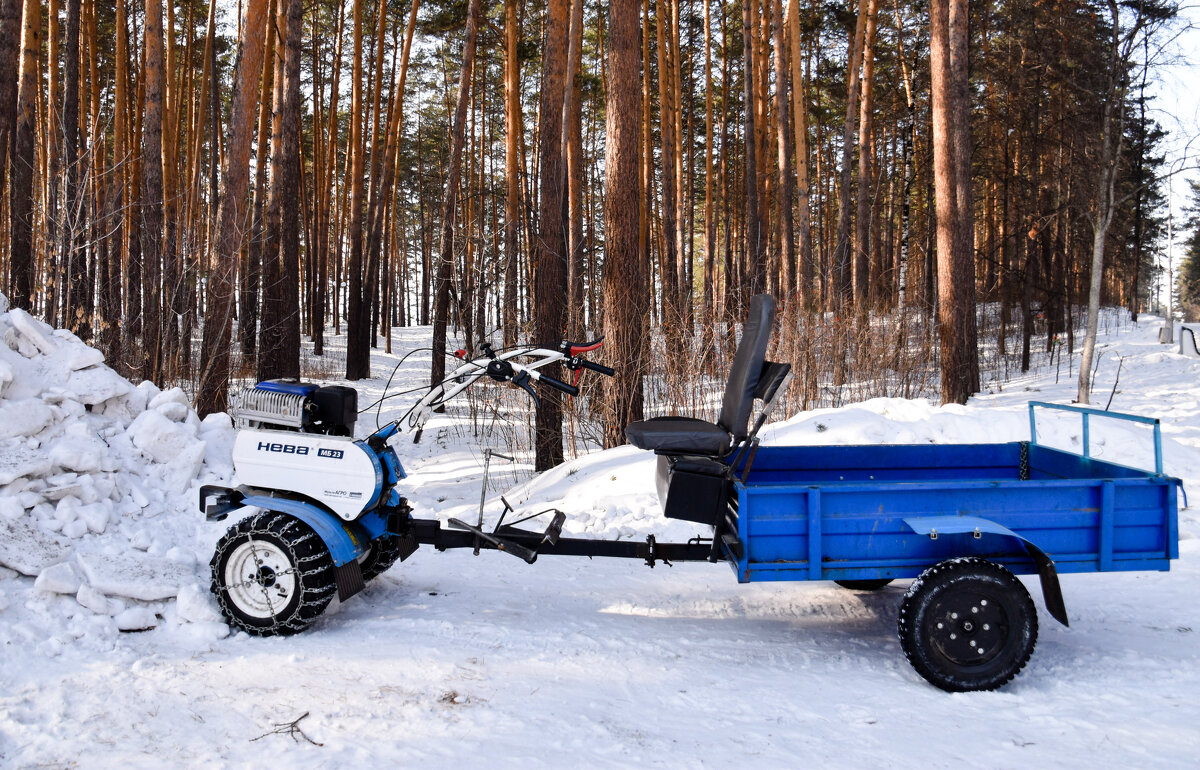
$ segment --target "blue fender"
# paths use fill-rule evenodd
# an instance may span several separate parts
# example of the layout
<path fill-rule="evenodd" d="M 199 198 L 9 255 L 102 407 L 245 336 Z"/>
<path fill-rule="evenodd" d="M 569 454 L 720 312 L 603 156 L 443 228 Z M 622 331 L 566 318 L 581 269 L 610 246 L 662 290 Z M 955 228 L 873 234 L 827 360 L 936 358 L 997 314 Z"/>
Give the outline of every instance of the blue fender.
<path fill-rule="evenodd" d="M 286 498 L 263 495 L 247 494 L 240 504 L 284 513 L 299 519 L 312 528 L 325 544 L 336 568 L 351 562 L 355 562 L 370 548 L 370 535 L 352 522 L 348 522 L 312 503 Z"/>
<path fill-rule="evenodd" d="M 925 516 L 904 518 L 904 522 L 915 532 L 935 539 L 941 535 L 956 535 L 969 534 L 977 538 L 987 535 L 999 536 L 1015 540 L 1033 560 L 1038 570 L 1046 608 L 1053 617 L 1065 626 L 1069 626 L 1065 605 L 1056 568 L 1052 559 L 1036 545 L 1021 535 L 991 520 L 972 516 Z"/>

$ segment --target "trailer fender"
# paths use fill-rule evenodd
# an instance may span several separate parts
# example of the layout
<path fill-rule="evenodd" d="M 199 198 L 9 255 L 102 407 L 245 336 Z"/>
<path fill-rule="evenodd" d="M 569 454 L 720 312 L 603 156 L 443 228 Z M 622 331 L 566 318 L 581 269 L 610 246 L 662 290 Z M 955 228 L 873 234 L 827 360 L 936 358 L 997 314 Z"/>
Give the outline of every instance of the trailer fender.
<path fill-rule="evenodd" d="M 904 522 L 917 534 L 926 535 L 934 539 L 941 535 L 969 534 L 978 538 L 986 534 L 1010 538 L 1018 542 L 1032 559 L 1037 567 L 1046 608 L 1053 618 L 1065 626 L 1069 626 L 1068 618 L 1056 568 L 1052 559 L 1036 545 L 1017 533 L 991 520 L 972 516 L 928 516 L 924 517 L 905 517 Z"/>

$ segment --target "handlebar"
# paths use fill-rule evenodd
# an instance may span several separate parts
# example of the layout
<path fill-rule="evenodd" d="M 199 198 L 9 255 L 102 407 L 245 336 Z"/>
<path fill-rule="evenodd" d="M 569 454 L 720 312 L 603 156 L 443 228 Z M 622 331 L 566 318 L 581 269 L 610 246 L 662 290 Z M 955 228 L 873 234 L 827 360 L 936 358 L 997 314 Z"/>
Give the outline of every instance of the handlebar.
<path fill-rule="evenodd" d="M 578 359 L 578 365 L 581 367 L 610 377 L 615 375 L 615 370 L 612 368 L 604 365 L 581 359 Z"/>
<path fill-rule="evenodd" d="M 411 407 L 401 418 L 377 432 L 385 439 L 393 435 L 403 421 L 414 433 L 414 440 L 419 440 L 423 425 L 429 414 L 483 378 L 509 383 L 529 394 L 540 408 L 540 400 L 532 384 L 538 382 L 571 396 L 579 395 L 578 380 L 584 368 L 610 377 L 616 373 L 613 368 L 585 360 L 581 355 L 601 348 L 604 337 L 585 343 L 575 343 L 563 339 L 556 349 L 525 345 L 495 349 L 485 341 L 480 345 L 478 358 L 464 350 L 454 352 L 454 356 L 462 361 L 461 365 L 439 383 L 434 384 L 422 399 Z M 541 371 L 542 367 L 558 362 L 573 373 L 573 383 L 567 383 Z M 517 363 L 516 358 L 532 359 L 527 364 Z"/>
<path fill-rule="evenodd" d="M 561 381 L 547 374 L 536 372 L 531 372 L 535 379 L 543 384 L 547 385 L 571 396 L 577 396 L 579 393 L 579 388 Z"/>

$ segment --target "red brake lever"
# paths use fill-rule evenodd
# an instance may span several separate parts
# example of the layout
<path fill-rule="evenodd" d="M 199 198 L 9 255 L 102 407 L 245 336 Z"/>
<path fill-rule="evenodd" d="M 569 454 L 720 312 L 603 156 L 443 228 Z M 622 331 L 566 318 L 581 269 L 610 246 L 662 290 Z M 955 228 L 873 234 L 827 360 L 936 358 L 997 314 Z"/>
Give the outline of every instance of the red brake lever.
<path fill-rule="evenodd" d="M 603 346 L 603 339 L 602 339 L 588 345 L 582 346 L 571 345 L 569 349 L 570 355 L 574 356 L 579 354 L 596 350 Z"/>

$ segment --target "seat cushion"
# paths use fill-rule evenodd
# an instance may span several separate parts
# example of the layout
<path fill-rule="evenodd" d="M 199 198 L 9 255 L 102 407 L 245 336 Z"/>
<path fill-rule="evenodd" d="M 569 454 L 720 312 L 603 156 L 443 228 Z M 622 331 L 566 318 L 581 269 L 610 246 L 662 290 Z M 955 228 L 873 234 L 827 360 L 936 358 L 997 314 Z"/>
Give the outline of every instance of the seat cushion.
<path fill-rule="evenodd" d="M 669 416 L 633 423 L 625 428 L 626 436 L 632 444 L 641 449 L 662 453 L 697 454 L 715 457 L 724 455 L 730 447 L 731 437 L 728 431 L 714 424 L 696 418 Z"/>

